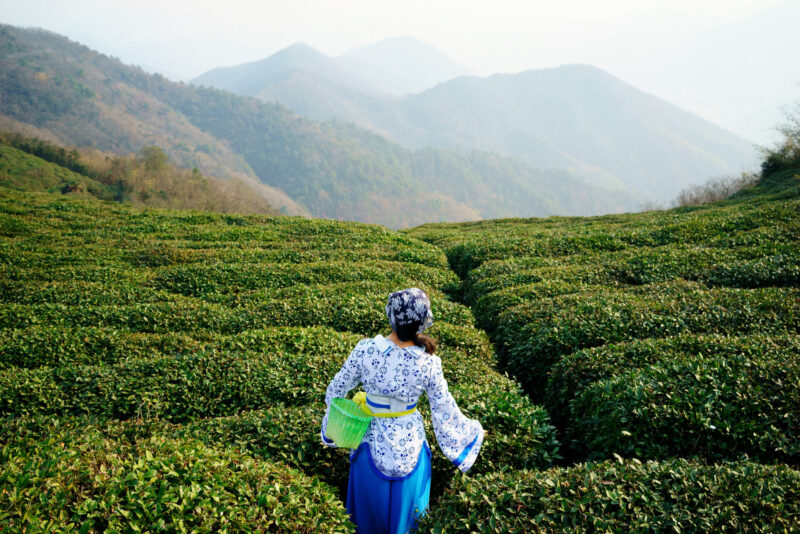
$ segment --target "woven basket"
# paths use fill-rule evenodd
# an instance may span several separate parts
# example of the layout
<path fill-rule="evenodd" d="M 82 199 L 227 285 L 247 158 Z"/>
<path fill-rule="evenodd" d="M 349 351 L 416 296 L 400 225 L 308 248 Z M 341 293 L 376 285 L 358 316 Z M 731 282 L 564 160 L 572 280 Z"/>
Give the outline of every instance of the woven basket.
<path fill-rule="evenodd" d="M 335 442 L 338 447 L 357 448 L 360 444 L 365 433 L 369 426 L 372 416 L 366 415 L 357 403 L 347 399 L 336 398 L 332 401 L 326 429 L 326 435 Z"/>

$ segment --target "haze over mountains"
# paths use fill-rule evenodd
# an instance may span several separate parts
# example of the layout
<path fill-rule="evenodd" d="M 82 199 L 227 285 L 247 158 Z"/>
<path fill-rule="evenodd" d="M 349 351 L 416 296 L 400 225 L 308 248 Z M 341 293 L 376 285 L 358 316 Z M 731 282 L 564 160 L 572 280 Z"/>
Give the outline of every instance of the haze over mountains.
<path fill-rule="evenodd" d="M 388 79 L 373 61 L 356 69 L 342 61 L 352 54 L 333 59 L 306 45 L 294 45 L 258 62 L 211 71 L 191 81 L 197 85 L 208 85 L 269 101 L 282 103 L 297 113 L 320 121 L 333 118 L 349 121 L 383 134 L 409 148 L 431 146 L 444 148 L 489 150 L 517 158 L 535 167 L 567 170 L 596 185 L 626 189 L 644 198 L 668 201 L 686 186 L 716 176 L 738 173 L 753 166 L 757 155 L 753 144 L 703 119 L 633 87 L 605 72 L 589 65 L 574 65 L 486 77 L 459 76 L 413 95 L 398 96 L 412 85 L 408 84 L 391 96 L 372 82 L 377 79 Z M 393 51 L 393 63 L 414 65 L 425 45 L 406 38 Z M 386 42 L 358 49 L 360 57 L 378 58 Z M 458 71 L 440 52 L 432 55 L 441 67 L 442 76 Z M 431 85 L 430 78 L 417 86 Z M 410 51 L 402 60 L 403 50 Z"/>
<path fill-rule="evenodd" d="M 568 170 L 540 169 L 511 158 L 484 151 L 463 151 L 428 148 L 412 151 L 367 130 L 339 122 L 319 122 L 297 116 L 284 107 L 214 89 L 188 86 L 148 74 L 47 31 L 0 26 L 0 104 L 0 128 L 39 136 L 66 146 L 88 146 L 125 155 L 152 144 L 163 148 L 176 164 L 219 177 L 237 176 L 256 185 L 274 207 L 289 213 L 380 223 L 397 228 L 433 221 L 558 214 L 595 214 L 635 210 L 641 200 L 627 192 L 589 184 Z"/>
<path fill-rule="evenodd" d="M 791 52 L 800 50 L 800 33 L 797 29 L 797 23 L 800 19 L 800 1 L 787 0 L 771 4 L 765 3 L 764 7 L 744 19 L 722 25 L 684 38 L 676 39 L 667 47 L 643 58 L 635 49 L 631 50 L 630 64 L 638 64 L 645 60 L 650 64 L 659 65 L 658 69 L 638 69 L 636 82 L 645 88 L 658 88 L 659 94 L 669 94 L 671 101 L 680 106 L 695 110 L 706 118 L 752 140 L 766 144 L 779 139 L 775 126 L 784 119 L 781 108 L 797 100 L 800 93 L 800 54 Z"/>

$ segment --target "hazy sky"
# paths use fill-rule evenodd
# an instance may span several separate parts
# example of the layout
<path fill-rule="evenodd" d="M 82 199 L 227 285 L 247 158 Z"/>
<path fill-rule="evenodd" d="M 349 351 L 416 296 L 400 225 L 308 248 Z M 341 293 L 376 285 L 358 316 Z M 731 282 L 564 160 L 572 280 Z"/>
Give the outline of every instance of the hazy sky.
<path fill-rule="evenodd" d="M 588 63 L 601 67 L 637 86 L 708 116 L 708 112 L 692 100 L 692 80 L 677 88 L 669 88 L 670 75 L 651 60 L 680 51 L 679 44 L 736 24 L 771 6 L 800 0 L 543 0 L 407 0 L 391 2 L 380 0 L 308 0 L 304 1 L 192 0 L 0 0 L 0 21 L 14 25 L 42 27 L 60 33 L 100 51 L 176 79 L 188 79 L 214 67 L 261 59 L 297 41 L 305 42 L 332 56 L 351 48 L 390 37 L 408 35 L 434 45 L 454 59 L 482 73 L 511 72 L 570 63 Z M 800 75 L 791 74 L 781 84 L 800 84 Z M 797 55 L 797 48 L 784 51 L 787 57 Z"/>
<path fill-rule="evenodd" d="M 105 53 L 126 53 L 125 61 L 136 60 L 181 79 L 191 78 L 225 61 L 230 64 L 259 59 L 300 40 L 335 56 L 350 48 L 389 37 L 408 35 L 433 44 L 457 60 L 485 74 L 516 71 L 575 62 L 590 63 L 603 67 L 625 61 L 624 54 L 663 47 L 683 36 L 741 19 L 778 0 L 513 0 L 406 0 L 393 2 L 374 0 L 249 1 L 245 0 L 76 0 L 0 0 L 3 23 L 39 26 L 97 46 Z M 138 56 L 137 49 L 164 52 Z"/>

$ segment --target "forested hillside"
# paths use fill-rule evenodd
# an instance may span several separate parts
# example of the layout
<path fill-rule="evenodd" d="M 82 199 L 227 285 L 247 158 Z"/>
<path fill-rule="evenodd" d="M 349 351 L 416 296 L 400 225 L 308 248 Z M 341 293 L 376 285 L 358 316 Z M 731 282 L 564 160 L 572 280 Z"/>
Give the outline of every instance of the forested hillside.
<path fill-rule="evenodd" d="M 139 206 L 187 209 L 200 209 L 221 212 L 252 213 L 279 215 L 253 188 L 253 184 L 246 183 L 237 178 L 222 180 L 202 175 L 196 168 L 191 170 L 176 168 L 162 150 L 156 147 L 144 147 L 139 155 L 119 156 L 94 150 L 67 150 L 51 143 L 14 134 L 0 134 L 0 186 L 21 191 L 47 192 L 128 203 Z"/>
<path fill-rule="evenodd" d="M 569 172 L 546 171 L 486 152 L 459 152 L 428 149 L 412 151 L 351 125 L 302 119 L 285 108 L 213 89 L 184 86 L 124 65 L 50 32 L 0 27 L 0 87 L 4 87 L 1 125 L 17 129 L 27 123 L 67 146 L 90 147 L 122 154 L 139 151 L 144 146 L 159 146 L 178 164 L 217 177 L 255 177 L 271 189 L 263 193 L 271 205 L 289 213 L 308 213 L 320 217 L 376 222 L 399 227 L 440 220 L 461 220 L 514 215 L 616 212 L 634 208 L 638 201 L 622 192 L 588 185 Z"/>

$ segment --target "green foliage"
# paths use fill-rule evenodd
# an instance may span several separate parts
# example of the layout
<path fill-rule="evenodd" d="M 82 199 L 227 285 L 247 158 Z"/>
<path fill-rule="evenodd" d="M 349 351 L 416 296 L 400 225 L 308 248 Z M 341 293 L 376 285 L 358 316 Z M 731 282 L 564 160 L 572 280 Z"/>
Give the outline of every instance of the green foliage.
<path fill-rule="evenodd" d="M 304 339 L 313 334 L 328 341 L 312 351 L 298 350 L 296 346 L 284 351 L 272 338 L 279 337 L 272 334 L 248 333 L 242 337 L 244 342 L 231 338 L 219 349 L 214 348 L 189 354 L 130 360 L 109 365 L 89 366 L 73 364 L 30 370 L 17 369 L 0 371 L 0 414 L 17 416 L 34 414 L 63 415 L 87 414 L 118 419 L 147 416 L 178 422 L 205 417 L 229 415 L 277 403 L 306 404 L 323 397 L 325 384 L 337 371 L 358 338 L 323 329 L 312 333 L 295 329 L 284 334 Z"/>
<path fill-rule="evenodd" d="M 2 144 L 0 136 L 0 186 L 18 190 L 35 191 L 45 191 L 70 195 L 85 196 L 91 196 L 105 200 L 111 200 L 114 192 L 106 185 L 94 179 L 72 171 L 66 168 L 31 155 L 13 147 Z"/>
<path fill-rule="evenodd" d="M 798 258 L 800 195 L 796 173 L 784 172 L 768 176 L 723 202 L 656 212 L 587 218 L 511 219 L 453 225 L 429 224 L 407 232 L 440 247 L 465 284 L 458 294 L 471 306 L 479 327 L 486 328 L 498 349 L 498 365 L 520 382 L 530 397 L 545 404 L 560 435 L 567 460 L 603 459 L 618 454 L 647 458 L 696 457 L 714 461 L 747 458 L 762 462 L 798 464 L 798 405 L 797 336 L 800 332 Z"/>
<path fill-rule="evenodd" d="M 91 178 L 97 177 L 80 159 L 79 153 L 75 150 L 68 151 L 64 148 L 53 144 L 46 141 L 34 138 L 28 138 L 18 134 L 8 133 L 0 133 L 0 141 L 5 144 L 33 155 L 44 160 L 65 168 L 78 174 Z"/>
<path fill-rule="evenodd" d="M 731 335 L 750 333 L 800 333 L 800 293 L 794 288 L 770 288 L 747 290 L 722 288 L 707 289 L 688 283 L 643 286 L 639 289 L 603 289 L 592 292 L 571 294 L 522 305 L 510 309 L 501 315 L 497 332 L 500 343 L 500 362 L 538 399 L 546 382 L 546 373 L 559 358 L 580 349 L 628 340 L 676 335 L 683 333 L 719 333 Z"/>
<path fill-rule="evenodd" d="M 38 325 L 18 330 L 5 330 L 3 337 L 0 341 L 0 368 L 33 368 L 66 364 L 80 364 L 84 365 L 111 364 L 123 360 L 181 354 L 197 350 L 201 344 L 191 337 L 173 332 L 168 334 L 146 334 L 107 328 L 90 327 L 82 328 L 67 328 L 49 325 Z"/>
<path fill-rule="evenodd" d="M 284 264 L 259 263 L 255 264 L 240 263 L 235 265 L 226 263 L 212 264 L 207 263 L 164 268 L 155 274 L 154 287 L 189 296 L 204 296 L 211 293 L 236 293 L 247 290 L 277 289 L 316 284 L 365 281 L 390 282 L 401 284 L 413 279 L 429 287 L 440 287 L 455 280 L 452 272 L 411 263 L 373 261 L 370 265 L 353 266 L 352 263 L 327 261 L 322 263 Z"/>
<path fill-rule="evenodd" d="M 49 530 L 91 532 L 152 530 L 210 532 L 216 531 L 281 532 L 352 532 L 352 527 L 341 504 L 329 487 L 292 469 L 227 449 L 220 450 L 193 440 L 182 440 L 156 436 L 132 442 L 109 440 L 99 427 L 88 425 L 73 429 L 54 423 L 46 434 L 17 436 L 4 443 L 0 452 L 0 528 L 21 532 Z"/>
<path fill-rule="evenodd" d="M 35 485 L 25 491 L 75 484 L 64 463 L 53 463 L 44 479 L 24 474 L 19 469 L 42 473 L 44 459 L 57 446 L 77 462 L 104 461 L 105 450 L 118 450 L 114 463 L 140 465 L 148 477 L 135 470 L 130 520 L 143 529 L 169 528 L 181 518 L 178 509 L 157 503 L 185 485 L 167 475 L 175 457 L 195 469 L 185 475 L 188 487 L 200 486 L 197 531 L 221 530 L 221 509 L 234 530 L 259 530 L 234 523 L 238 517 L 257 518 L 274 530 L 347 531 L 339 519 L 341 504 L 326 509 L 331 489 L 305 477 L 317 477 L 345 495 L 348 453 L 322 447 L 319 434 L 325 388 L 359 338 L 388 332 L 384 308 L 388 292 L 407 286 L 423 287 L 432 297 L 436 322 L 430 333 L 437 337 L 445 375 L 462 411 L 480 420 L 489 433 L 473 472 L 488 472 L 503 467 L 546 468 L 558 459 L 559 445 L 546 411 L 521 393 L 518 384 L 494 370 L 494 350 L 467 307 L 447 300 L 443 291 L 458 284 L 442 253 L 430 245 L 380 227 L 321 220 L 192 212 L 138 211 L 128 206 L 0 190 L 0 220 L 5 231 L 0 247 L 0 439 L 9 451 L 9 470 Z M 110 527 L 126 530 L 115 514 L 122 506 L 115 477 L 109 491 L 98 474 L 83 493 L 92 497 L 97 515 L 85 515 L 78 499 L 64 489 L 64 500 L 37 501 L 36 518 L 80 525 L 107 516 Z M 236 467 L 254 459 L 258 465 L 284 473 L 279 496 L 289 502 L 276 512 L 277 528 L 258 514 L 257 497 L 227 498 L 242 488 Z M 444 491 L 458 471 L 434 447 L 434 497 Z M 19 507 L 5 517 L 19 526 Z M 205 513 L 205 496 L 220 506 Z M 333 518 L 329 526 L 319 527 L 322 516 Z M 150 506 L 156 508 L 148 515 L 132 515 Z M 103 436 L 102 448 L 95 444 L 95 436 Z M 150 484 L 153 475 L 166 482 Z M 78 464 L 78 472 L 94 473 Z"/>
<path fill-rule="evenodd" d="M 577 352 L 562 359 L 551 371 L 545 401 L 556 419 L 564 424 L 567 440 L 574 450 L 593 457 L 609 457 L 613 454 L 651 458 L 700 456 L 712 460 L 737 458 L 743 456 L 762 462 L 798 463 L 800 427 L 796 408 L 800 402 L 800 390 L 787 385 L 796 384 L 800 376 L 800 336 L 751 336 L 747 337 L 685 336 L 675 338 L 638 341 Z"/>
<path fill-rule="evenodd" d="M 687 532 L 790 532 L 796 530 L 800 516 L 800 473 L 785 466 L 764 466 L 749 462 L 710 465 L 677 459 L 661 463 L 632 461 L 581 464 L 574 467 L 540 471 L 504 471 L 458 480 L 422 521 L 421 530 L 432 532 Z"/>

